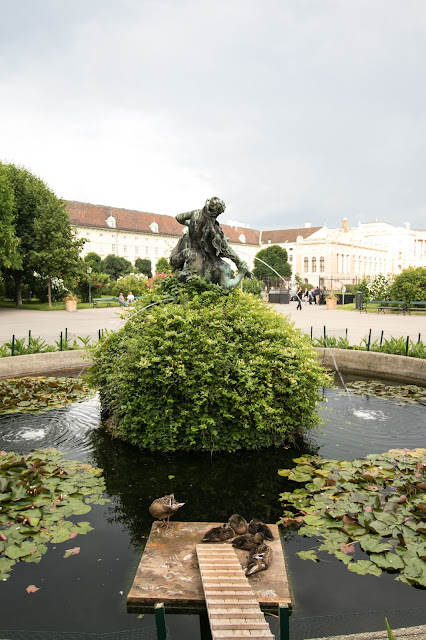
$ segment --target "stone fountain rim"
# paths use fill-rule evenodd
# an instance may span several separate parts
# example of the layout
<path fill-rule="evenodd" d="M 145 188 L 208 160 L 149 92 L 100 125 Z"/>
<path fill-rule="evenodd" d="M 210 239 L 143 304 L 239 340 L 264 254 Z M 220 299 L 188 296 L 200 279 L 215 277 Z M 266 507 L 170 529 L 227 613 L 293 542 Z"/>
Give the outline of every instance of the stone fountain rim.
<path fill-rule="evenodd" d="M 330 370 L 336 370 L 336 365 L 341 373 L 347 373 L 396 380 L 426 386 L 426 360 L 418 358 L 363 351 L 325 348 L 314 348 L 320 361 Z M 16 356 L 12 356 L 0 358 L 0 378 L 21 377 L 27 375 L 47 375 L 53 372 L 65 374 L 72 371 L 87 369 L 91 364 L 91 358 L 85 350 L 71 350 Z"/>

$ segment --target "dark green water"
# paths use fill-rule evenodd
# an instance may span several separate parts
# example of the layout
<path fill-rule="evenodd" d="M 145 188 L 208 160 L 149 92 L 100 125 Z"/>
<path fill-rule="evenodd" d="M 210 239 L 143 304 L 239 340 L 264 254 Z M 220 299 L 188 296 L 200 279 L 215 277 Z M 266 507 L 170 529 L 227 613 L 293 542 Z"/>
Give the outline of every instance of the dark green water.
<path fill-rule="evenodd" d="M 38 565 L 21 563 L 15 567 L 9 580 L 0 584 L 1 629 L 23 629 L 37 631 L 111 632 L 117 630 L 142 628 L 153 625 L 152 615 L 141 618 L 126 612 L 126 600 L 152 521 L 147 510 L 153 498 L 173 491 L 178 499 L 186 503 L 174 519 L 190 521 L 224 521 L 235 511 L 249 519 L 256 516 L 267 522 L 276 522 L 280 515 L 279 493 L 287 489 L 286 480 L 277 474 L 277 469 L 291 466 L 292 458 L 305 453 L 316 453 L 337 459 L 354 458 L 399 447 L 426 446 L 426 411 L 421 405 L 400 406 L 390 400 L 340 395 L 340 390 L 328 390 L 321 410 L 326 422 L 324 431 L 311 435 L 309 441 L 298 443 L 298 448 L 234 454 L 149 454 L 112 439 L 99 428 L 99 409 L 96 399 L 36 416 L 22 414 L 3 417 L 0 421 L 0 448 L 25 453 L 34 448 L 55 446 L 72 459 L 86 459 L 103 470 L 110 503 L 97 507 L 80 519 L 91 520 L 94 531 L 73 541 L 82 549 L 79 555 L 64 560 L 66 543 L 53 545 Z M 282 537 L 296 603 L 291 619 L 291 640 L 383 629 L 385 615 L 394 628 L 426 623 L 426 592 L 395 581 L 391 575 L 359 576 L 348 571 L 343 564 L 331 557 L 329 562 L 315 563 L 301 560 L 295 552 L 313 547 L 313 539 L 306 539 L 291 531 L 284 531 Z M 199 637 L 197 616 L 167 616 L 171 636 L 177 640 Z M 29 596 L 25 590 L 32 583 L 41 589 Z M 276 622 L 272 618 L 271 628 L 277 634 Z"/>

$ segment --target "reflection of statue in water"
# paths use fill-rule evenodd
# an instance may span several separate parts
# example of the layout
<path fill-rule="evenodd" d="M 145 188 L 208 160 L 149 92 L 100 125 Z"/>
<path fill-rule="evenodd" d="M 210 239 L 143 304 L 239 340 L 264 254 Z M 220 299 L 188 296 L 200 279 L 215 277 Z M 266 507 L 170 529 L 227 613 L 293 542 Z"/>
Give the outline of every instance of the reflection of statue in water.
<path fill-rule="evenodd" d="M 185 281 L 194 273 L 205 278 L 210 282 L 222 285 L 226 289 L 233 289 L 240 283 L 244 276 L 251 277 L 247 264 L 243 261 L 230 246 L 216 218 L 225 211 L 225 203 L 216 196 L 207 201 L 203 209 L 180 214 L 176 216 L 177 221 L 189 228 L 187 232 L 177 243 L 170 256 L 170 264 L 177 273 L 180 280 Z M 232 278 L 232 270 L 229 264 L 220 258 L 229 258 L 234 262 L 238 270 L 236 276 Z"/>

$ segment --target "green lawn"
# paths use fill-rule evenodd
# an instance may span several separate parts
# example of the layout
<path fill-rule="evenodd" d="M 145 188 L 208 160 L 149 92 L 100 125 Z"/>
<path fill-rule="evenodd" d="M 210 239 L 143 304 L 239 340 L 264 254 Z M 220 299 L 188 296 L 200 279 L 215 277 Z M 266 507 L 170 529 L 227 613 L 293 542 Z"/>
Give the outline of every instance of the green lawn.
<path fill-rule="evenodd" d="M 56 302 L 52 303 L 52 308 L 49 308 L 48 303 L 42 303 L 38 301 L 27 302 L 23 302 L 22 306 L 17 307 L 13 301 L 6 301 L 2 300 L 4 301 L 0 301 L 0 307 L 5 308 L 23 309 L 30 310 L 54 311 L 59 310 L 65 311 L 65 301 Z M 89 303 L 84 303 L 79 301 L 77 304 L 77 309 L 86 309 L 91 308 L 96 309 L 93 305 L 89 305 Z M 117 303 L 112 303 L 112 306 L 121 306 Z M 102 305 L 102 309 L 103 307 L 106 305 Z"/>

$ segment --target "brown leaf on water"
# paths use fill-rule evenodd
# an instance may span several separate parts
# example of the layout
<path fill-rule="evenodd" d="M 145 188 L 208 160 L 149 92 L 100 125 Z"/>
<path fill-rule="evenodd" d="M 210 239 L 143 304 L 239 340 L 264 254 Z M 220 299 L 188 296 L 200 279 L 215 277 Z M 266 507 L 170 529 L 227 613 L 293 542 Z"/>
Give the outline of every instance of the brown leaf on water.
<path fill-rule="evenodd" d="M 26 589 L 26 590 L 28 594 L 37 592 L 40 589 L 33 585 L 29 585 Z"/>
<path fill-rule="evenodd" d="M 353 544 L 345 544 L 347 545 L 342 545 L 340 548 L 341 551 L 346 554 L 352 554 L 355 552 L 355 548 Z"/>
<path fill-rule="evenodd" d="M 64 557 L 65 558 L 67 558 L 71 556 L 71 555 L 75 555 L 80 553 L 80 547 L 76 547 L 71 549 L 66 550 Z"/>
<path fill-rule="evenodd" d="M 280 524 L 281 524 L 285 527 L 290 526 L 294 524 L 302 524 L 304 520 L 303 516 L 299 516 L 297 517 L 284 517 L 280 520 Z"/>
<path fill-rule="evenodd" d="M 69 539 L 73 539 L 73 538 L 77 537 L 78 534 L 75 532 L 71 532 L 69 538 Z"/>

